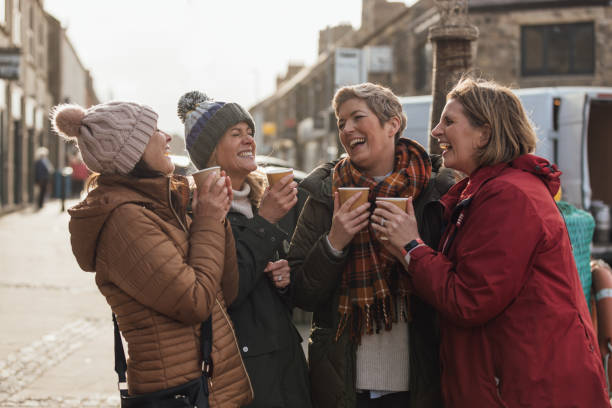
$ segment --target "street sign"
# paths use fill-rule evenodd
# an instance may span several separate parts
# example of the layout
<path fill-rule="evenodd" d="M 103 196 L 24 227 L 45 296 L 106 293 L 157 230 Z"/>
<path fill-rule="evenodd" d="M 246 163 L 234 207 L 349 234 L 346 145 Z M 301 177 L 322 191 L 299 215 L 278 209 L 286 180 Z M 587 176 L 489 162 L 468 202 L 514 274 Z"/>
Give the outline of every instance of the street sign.
<path fill-rule="evenodd" d="M 20 68 L 21 52 L 19 48 L 0 48 L 0 79 L 5 79 L 12 80 L 19 79 Z"/>

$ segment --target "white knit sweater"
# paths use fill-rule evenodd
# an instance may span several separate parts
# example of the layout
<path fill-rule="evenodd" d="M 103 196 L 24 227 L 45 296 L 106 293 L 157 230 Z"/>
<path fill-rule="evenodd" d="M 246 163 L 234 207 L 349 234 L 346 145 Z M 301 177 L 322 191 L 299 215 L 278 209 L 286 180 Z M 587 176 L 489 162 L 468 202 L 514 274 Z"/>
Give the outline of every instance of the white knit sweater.
<path fill-rule="evenodd" d="M 231 205 L 231 210 L 238 212 L 242 214 L 249 219 L 253 217 L 253 212 L 252 205 L 248 197 L 251 190 L 249 183 L 244 183 L 242 190 L 233 190 L 233 199 Z"/>

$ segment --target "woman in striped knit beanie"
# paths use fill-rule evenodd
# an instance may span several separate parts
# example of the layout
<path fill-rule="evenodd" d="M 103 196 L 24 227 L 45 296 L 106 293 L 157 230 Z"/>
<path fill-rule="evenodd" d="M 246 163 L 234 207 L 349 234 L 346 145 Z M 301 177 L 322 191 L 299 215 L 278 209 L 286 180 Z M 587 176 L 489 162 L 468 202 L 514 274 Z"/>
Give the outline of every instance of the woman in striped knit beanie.
<path fill-rule="evenodd" d="M 280 258 L 294 225 L 284 217 L 297 203 L 297 185 L 289 174 L 270 187 L 265 188 L 265 179 L 257 172 L 254 122 L 250 114 L 238 104 L 212 100 L 202 93 L 196 91 L 185 94 L 179 101 L 178 114 L 185 124 L 186 147 L 192 161 L 198 169 L 218 165 L 232 178 L 233 199 L 228 216 L 235 239 L 239 270 L 239 290 L 237 300 L 229 306 L 230 315 L 234 323 L 244 361 L 254 388 L 255 400 L 249 407 L 278 407 L 311 408 L 310 393 L 306 362 L 300 343 L 302 341 L 291 320 L 291 302 L 289 298 L 290 270 L 286 260 Z"/>

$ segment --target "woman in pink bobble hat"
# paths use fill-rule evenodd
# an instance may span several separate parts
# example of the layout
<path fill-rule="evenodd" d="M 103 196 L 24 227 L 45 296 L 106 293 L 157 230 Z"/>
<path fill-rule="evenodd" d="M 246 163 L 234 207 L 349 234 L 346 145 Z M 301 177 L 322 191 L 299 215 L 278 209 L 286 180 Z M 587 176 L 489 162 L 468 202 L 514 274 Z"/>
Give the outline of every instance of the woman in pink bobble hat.
<path fill-rule="evenodd" d="M 168 156 L 170 136 L 157 128 L 157 115 L 150 107 L 132 102 L 112 102 L 94 106 L 86 110 L 77 105 L 59 105 L 52 110 L 52 126 L 62 136 L 76 142 L 87 167 L 94 172 L 87 184 L 88 194 L 84 200 L 69 210 L 71 242 L 74 255 L 84 271 L 95 272 L 97 286 L 108 302 L 115 318 L 115 356 L 123 407 L 165 406 L 186 406 L 239 407 L 252 400 L 252 390 L 240 356 L 225 305 L 236 297 L 238 274 L 237 267 L 231 230 L 224 220 L 231 203 L 231 181 L 223 174 L 216 182 L 211 176 L 192 197 L 193 216 L 188 216 L 189 186 L 184 177 L 172 175 L 174 167 Z M 128 359 L 126 364 L 117 328 L 127 342 Z"/>

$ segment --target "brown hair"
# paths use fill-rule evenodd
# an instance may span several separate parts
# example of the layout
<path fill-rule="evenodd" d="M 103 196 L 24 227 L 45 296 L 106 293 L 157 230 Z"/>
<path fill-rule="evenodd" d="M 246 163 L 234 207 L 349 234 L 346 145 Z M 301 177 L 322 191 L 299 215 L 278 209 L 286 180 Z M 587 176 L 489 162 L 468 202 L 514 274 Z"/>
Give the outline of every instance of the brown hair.
<path fill-rule="evenodd" d="M 453 89 L 447 94 L 447 100 L 454 99 L 460 103 L 465 114 L 472 126 L 481 127 L 486 125 L 490 126 L 490 137 L 488 143 L 477 150 L 476 161 L 479 166 L 496 164 L 503 162 L 509 162 L 524 154 L 531 153 L 535 150 L 537 139 L 534 129 L 518 97 L 507 87 L 502 86 L 492 81 L 471 78 L 466 76 L 460 79 Z"/>
<path fill-rule="evenodd" d="M 377 84 L 369 83 L 361 83 L 363 84 L 341 87 L 335 94 L 332 102 L 336 117 L 338 117 L 340 107 L 345 102 L 351 99 L 356 98 L 364 100 L 369 108 L 377 117 L 382 126 L 393 117 L 397 117 L 400 121 L 400 126 L 395 136 L 396 141 L 400 138 L 407 124 L 407 119 L 404 113 L 399 99 L 390 89 Z"/>
<path fill-rule="evenodd" d="M 128 174 L 128 176 L 136 178 L 153 178 L 167 176 L 161 172 L 154 170 L 146 163 L 141 156 L 141 159 L 137 162 L 135 166 Z M 97 187 L 98 187 L 98 181 L 100 174 L 95 172 L 90 175 L 86 181 L 85 186 L 85 191 L 89 192 Z M 171 186 L 174 191 L 178 184 L 173 180 Z"/>

